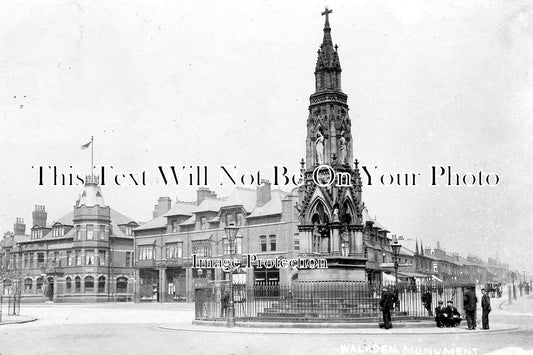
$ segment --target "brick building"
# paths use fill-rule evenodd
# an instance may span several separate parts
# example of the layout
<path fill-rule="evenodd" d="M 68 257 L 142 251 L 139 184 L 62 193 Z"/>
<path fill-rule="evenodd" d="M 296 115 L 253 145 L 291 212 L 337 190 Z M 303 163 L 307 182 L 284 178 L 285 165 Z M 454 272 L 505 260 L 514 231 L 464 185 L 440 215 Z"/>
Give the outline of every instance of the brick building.
<path fill-rule="evenodd" d="M 23 218 L 18 218 L 14 226 L 14 232 L 5 235 L 1 243 L 0 269 L 3 275 L 4 293 L 13 292 L 13 287 L 20 287 L 22 294 L 22 300 L 28 302 L 52 301 L 57 302 L 88 302 L 132 299 L 134 290 L 134 275 L 133 262 L 134 242 L 132 229 L 138 226 L 136 222 L 111 208 L 105 204 L 97 177 L 87 176 L 84 188 L 72 211 L 60 218 L 48 223 L 45 207 L 37 205 L 32 213 L 32 226 L 28 235 Z"/>
<path fill-rule="evenodd" d="M 294 257 L 300 252 L 300 241 L 298 237 L 296 208 L 297 195 L 279 190 L 272 190 L 270 182 L 265 181 L 255 189 L 235 188 L 229 196 L 221 198 L 207 188 L 200 188 L 197 192 L 197 200 L 193 202 L 176 201 L 173 205 L 169 197 L 160 197 L 154 209 L 152 220 L 134 229 L 136 248 L 136 297 L 138 301 L 161 302 L 186 301 L 192 300 L 195 286 L 211 282 L 229 280 L 229 274 L 218 268 L 192 268 L 192 254 L 202 258 L 227 258 L 230 254 L 230 246 L 225 236 L 224 227 L 228 225 L 234 225 L 240 228 L 237 236 L 233 254 L 237 257 L 241 257 L 245 254 L 256 254 L 259 258 Z M 240 269 L 234 276 L 234 283 L 282 285 L 288 284 L 293 276 L 292 270 L 284 269 L 248 267 Z"/>

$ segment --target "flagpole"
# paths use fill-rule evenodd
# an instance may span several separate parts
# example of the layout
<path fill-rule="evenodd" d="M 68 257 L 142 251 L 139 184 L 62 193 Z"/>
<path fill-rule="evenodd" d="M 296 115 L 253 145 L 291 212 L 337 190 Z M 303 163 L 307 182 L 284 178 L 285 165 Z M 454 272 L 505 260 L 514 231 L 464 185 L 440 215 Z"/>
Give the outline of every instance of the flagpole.
<path fill-rule="evenodd" d="M 93 136 L 91 136 L 91 182 L 94 182 L 93 167 L 94 169 L 94 147 Z"/>

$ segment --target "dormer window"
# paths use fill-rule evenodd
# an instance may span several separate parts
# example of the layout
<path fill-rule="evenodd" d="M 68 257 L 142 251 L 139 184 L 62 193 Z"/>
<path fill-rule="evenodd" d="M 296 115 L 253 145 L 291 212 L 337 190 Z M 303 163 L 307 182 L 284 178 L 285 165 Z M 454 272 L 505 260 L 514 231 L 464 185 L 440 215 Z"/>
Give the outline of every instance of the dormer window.
<path fill-rule="evenodd" d="M 230 213 L 226 214 L 226 225 L 230 225 L 234 224 L 234 220 L 235 221 L 233 213 Z"/>
<path fill-rule="evenodd" d="M 241 226 L 244 225 L 244 221 L 243 214 L 241 213 L 237 213 L 237 226 Z"/>
<path fill-rule="evenodd" d="M 132 231 L 132 227 L 128 225 L 124 225 L 119 227 L 121 228 L 121 229 L 125 235 L 129 236 L 133 235 Z"/>
<path fill-rule="evenodd" d="M 64 227 L 61 225 L 57 225 L 59 226 L 54 226 L 53 230 L 52 231 L 52 236 L 55 237 L 60 237 L 64 235 Z"/>

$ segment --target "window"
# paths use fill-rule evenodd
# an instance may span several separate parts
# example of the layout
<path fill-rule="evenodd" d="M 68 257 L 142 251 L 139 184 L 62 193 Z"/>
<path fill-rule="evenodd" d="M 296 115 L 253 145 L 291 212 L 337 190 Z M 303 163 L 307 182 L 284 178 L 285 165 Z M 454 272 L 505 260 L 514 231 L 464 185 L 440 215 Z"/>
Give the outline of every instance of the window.
<path fill-rule="evenodd" d="M 266 236 L 260 236 L 260 242 L 261 248 L 261 252 L 265 252 L 267 251 L 267 247 Z"/>
<path fill-rule="evenodd" d="M 169 259 L 182 258 L 183 256 L 183 243 L 181 242 L 177 242 L 175 243 L 170 243 L 166 245 L 166 258 Z"/>
<path fill-rule="evenodd" d="M 81 240 L 81 229 L 80 225 L 76 225 L 75 230 L 75 239 L 77 240 Z"/>
<path fill-rule="evenodd" d="M 32 279 L 28 278 L 24 280 L 24 291 L 28 293 L 29 292 L 31 292 L 32 288 L 32 283 L 33 283 Z"/>
<path fill-rule="evenodd" d="M 233 247 L 233 254 L 242 254 L 242 236 L 236 236 L 235 239 Z M 227 238 L 223 238 L 223 255 L 231 255 L 231 246 L 229 241 Z"/>
<path fill-rule="evenodd" d="M 64 227 L 62 226 L 55 226 L 52 231 L 52 236 L 55 237 L 59 237 L 64 235 Z"/>
<path fill-rule="evenodd" d="M 131 257 L 130 252 L 126 252 L 125 259 L 125 263 L 126 267 L 129 267 L 131 262 Z"/>
<path fill-rule="evenodd" d="M 209 229 L 208 228 L 207 218 L 205 217 L 201 217 L 200 220 L 200 229 L 203 230 Z"/>
<path fill-rule="evenodd" d="M 133 234 L 132 231 L 132 227 L 128 225 L 123 225 L 125 226 L 120 226 L 121 229 L 125 235 L 130 236 Z"/>
<path fill-rule="evenodd" d="M 126 277 L 118 277 L 116 281 L 116 292 L 119 293 L 125 293 L 127 292 L 127 288 L 128 280 Z"/>
<path fill-rule="evenodd" d="M 87 293 L 88 292 L 93 292 L 94 290 L 94 278 L 91 276 L 87 276 L 85 279 L 84 283 L 86 284 L 84 286 L 85 290 L 83 290 Z"/>
<path fill-rule="evenodd" d="M 197 255 L 200 257 L 206 257 L 211 256 L 211 248 L 210 241 L 208 240 L 202 240 L 198 241 L 192 241 L 192 253 Z"/>
<path fill-rule="evenodd" d="M 40 267 L 44 265 L 44 253 L 40 252 L 41 253 L 37 253 L 37 266 Z"/>
<path fill-rule="evenodd" d="M 223 238 L 223 255 L 230 255 L 231 253 L 231 248 L 229 240 L 227 238 Z"/>
<path fill-rule="evenodd" d="M 237 216 L 236 221 L 237 219 L 237 225 L 240 226 L 244 225 L 244 221 L 243 214 L 241 213 L 237 213 L 236 218 Z"/>
<path fill-rule="evenodd" d="M 86 257 L 86 265 L 94 265 L 95 263 L 95 259 L 94 261 L 95 256 L 94 251 L 86 251 L 85 255 Z"/>
<path fill-rule="evenodd" d="M 235 239 L 235 244 L 234 253 L 237 254 L 242 254 L 242 240 L 243 240 L 242 236 L 237 236 Z"/>
<path fill-rule="evenodd" d="M 38 229 L 33 229 L 31 233 L 31 239 L 39 239 L 43 237 L 43 231 L 44 230 L 36 228 Z"/>
<path fill-rule="evenodd" d="M 36 285 L 36 290 L 38 291 L 42 290 L 43 286 L 43 278 L 39 277 L 37 280 Z"/>
<path fill-rule="evenodd" d="M 294 250 L 296 251 L 300 250 L 300 240 L 295 238 L 294 241 Z"/>
<path fill-rule="evenodd" d="M 104 276 L 100 276 L 98 279 L 98 293 L 104 293 L 105 291 L 105 282 L 106 280 Z"/>
<path fill-rule="evenodd" d="M 67 251 L 67 266 L 72 266 L 73 263 L 71 262 L 73 261 L 72 258 L 72 253 L 71 251 Z"/>
<path fill-rule="evenodd" d="M 275 235 L 271 235 L 269 236 L 270 244 L 270 250 L 272 251 L 276 251 L 276 237 Z"/>
<path fill-rule="evenodd" d="M 106 225 L 101 224 L 100 226 L 99 224 L 98 235 L 98 239 L 100 240 L 104 240 L 106 236 Z"/>
<path fill-rule="evenodd" d="M 89 224 L 86 226 L 87 230 L 87 240 L 91 240 L 94 239 L 94 225 L 90 224 Z"/>
<path fill-rule="evenodd" d="M 105 250 L 101 250 L 97 253 L 99 253 L 99 265 L 102 266 L 106 265 L 106 252 Z"/>
<path fill-rule="evenodd" d="M 229 213 L 227 214 L 226 215 L 226 225 L 233 225 L 234 223 L 234 214 L 230 213 Z"/>
<path fill-rule="evenodd" d="M 139 260 L 150 260 L 155 258 L 154 247 L 153 245 L 142 245 L 144 246 L 139 246 Z"/>
<path fill-rule="evenodd" d="M 71 293 L 72 291 L 72 279 L 69 277 L 67 277 L 66 280 L 66 289 L 67 293 Z"/>
<path fill-rule="evenodd" d="M 75 252 L 75 261 L 76 265 L 81 265 L 81 251 L 77 250 Z"/>
<path fill-rule="evenodd" d="M 76 276 L 75 279 L 75 293 L 80 293 L 81 291 L 81 278 L 78 276 Z"/>
<path fill-rule="evenodd" d="M 179 232 L 178 231 L 178 221 L 176 220 L 172 220 L 171 225 L 171 229 L 173 233 Z"/>

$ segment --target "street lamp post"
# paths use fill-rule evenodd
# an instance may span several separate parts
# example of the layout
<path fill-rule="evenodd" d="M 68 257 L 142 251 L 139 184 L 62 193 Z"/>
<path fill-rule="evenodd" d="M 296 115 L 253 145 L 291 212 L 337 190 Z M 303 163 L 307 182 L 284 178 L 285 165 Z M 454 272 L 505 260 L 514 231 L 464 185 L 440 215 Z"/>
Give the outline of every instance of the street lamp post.
<path fill-rule="evenodd" d="M 230 278 L 229 282 L 230 288 L 230 298 L 228 307 L 227 312 L 227 327 L 235 327 L 235 310 L 234 303 L 233 280 L 233 269 L 230 263 Z M 230 250 L 230 258 L 233 259 L 234 245 L 235 239 L 239 229 L 237 226 L 229 225 L 224 228 L 226 236 L 228 239 Z"/>
<path fill-rule="evenodd" d="M 395 288 L 397 292 L 397 277 L 399 264 L 398 263 L 398 257 L 400 252 L 401 246 L 401 245 L 398 241 L 396 235 L 393 235 L 393 240 L 391 244 L 391 247 L 393 252 L 394 260 L 395 280 Z"/>

